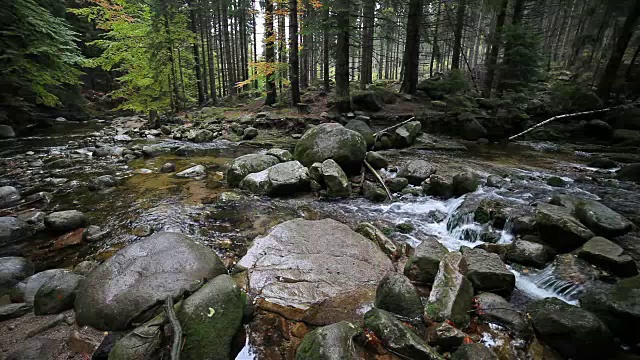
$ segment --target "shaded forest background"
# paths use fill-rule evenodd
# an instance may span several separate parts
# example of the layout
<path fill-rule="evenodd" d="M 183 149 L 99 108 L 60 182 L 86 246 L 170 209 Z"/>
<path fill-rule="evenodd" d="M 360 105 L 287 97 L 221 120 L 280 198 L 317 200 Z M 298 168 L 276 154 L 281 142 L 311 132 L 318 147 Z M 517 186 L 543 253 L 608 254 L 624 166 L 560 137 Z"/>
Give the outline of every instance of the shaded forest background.
<path fill-rule="evenodd" d="M 470 92 L 486 98 L 542 93 L 542 87 L 555 106 L 553 112 L 585 110 L 635 98 L 640 90 L 640 33 L 639 28 L 640 2 L 633 0 L 461 0 L 453 1 L 399 0 L 279 0 L 273 1 L 235 0 L 7 0 L 0 10 L 0 123 L 18 124 L 31 122 L 43 114 L 64 114 L 69 118 L 83 119 L 93 112 L 115 109 L 137 112 L 177 112 L 196 106 L 233 106 L 245 100 L 261 98 L 267 106 L 297 106 L 306 90 L 319 90 L 331 95 L 330 104 L 343 112 L 350 108 L 349 98 L 361 90 L 382 88 L 412 95 L 421 90 L 437 101 L 441 93 Z"/>

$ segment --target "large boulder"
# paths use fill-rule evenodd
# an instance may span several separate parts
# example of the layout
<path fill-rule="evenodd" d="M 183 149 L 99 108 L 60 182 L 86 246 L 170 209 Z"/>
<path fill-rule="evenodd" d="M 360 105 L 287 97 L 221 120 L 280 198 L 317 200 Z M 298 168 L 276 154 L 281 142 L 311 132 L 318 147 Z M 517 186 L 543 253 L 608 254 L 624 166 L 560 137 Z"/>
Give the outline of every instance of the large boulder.
<path fill-rule="evenodd" d="M 305 335 L 296 352 L 296 360 L 357 360 L 361 359 L 357 348 L 355 338 L 362 334 L 362 330 L 358 327 L 351 323 L 346 321 L 342 321 L 337 323 L 321 327 Z"/>
<path fill-rule="evenodd" d="M 597 201 L 582 199 L 576 203 L 574 214 L 580 221 L 596 234 L 606 237 L 615 237 L 623 235 L 632 230 L 633 224 L 621 215 L 602 204 Z"/>
<path fill-rule="evenodd" d="M 36 292 L 44 285 L 50 282 L 57 276 L 68 272 L 67 270 L 61 269 L 50 269 L 35 274 L 23 280 L 17 284 L 15 286 L 10 292 L 10 298 L 13 303 L 33 303 Z"/>
<path fill-rule="evenodd" d="M 327 159 L 322 164 L 321 169 L 324 185 L 326 183 L 328 195 L 335 197 L 349 197 L 351 193 L 351 188 L 349 180 L 346 174 L 338 164 L 332 159 Z"/>
<path fill-rule="evenodd" d="M 16 284 L 32 275 L 34 272 L 34 264 L 28 259 L 21 257 L 2 257 L 0 260 L 0 296 L 2 296 L 9 292 L 14 286 Z"/>
<path fill-rule="evenodd" d="M 390 260 L 372 241 L 353 231 L 346 225 L 330 219 L 316 220 L 295 219 L 278 224 L 264 236 L 255 239 L 252 246 L 238 264 L 248 269 L 249 291 L 259 295 L 266 302 L 265 306 L 286 307 L 289 311 L 286 316 L 295 320 L 305 319 L 308 323 L 322 325 L 343 320 L 358 319 L 357 311 L 360 307 L 373 300 L 378 283 L 393 267 Z M 337 309 L 330 305 L 336 297 L 344 300 L 337 304 Z"/>
<path fill-rule="evenodd" d="M 249 174 L 245 176 L 239 184 L 239 188 L 250 192 L 254 194 L 262 195 L 266 195 L 270 194 L 272 190 L 272 186 L 269 177 L 269 169 L 264 170 L 259 172 Z"/>
<path fill-rule="evenodd" d="M 75 210 L 68 210 L 62 211 L 54 212 L 46 216 L 44 220 L 46 227 L 50 230 L 56 232 L 66 232 L 80 228 L 84 227 L 88 224 L 88 220 L 87 216 L 83 213 L 79 211 Z"/>
<path fill-rule="evenodd" d="M 345 128 L 358 132 L 364 139 L 368 148 L 374 143 L 374 131 L 364 122 L 360 120 L 354 120 L 349 121 L 345 126 Z"/>
<path fill-rule="evenodd" d="M 573 250 L 582 245 L 594 236 L 593 232 L 587 228 L 577 219 L 573 217 L 568 209 L 563 207 L 547 204 L 539 204 L 536 209 L 535 222 L 540 235 L 541 240 L 560 252 L 568 252 Z"/>
<path fill-rule="evenodd" d="M 310 166 L 316 162 L 323 162 L 328 159 L 334 159 L 346 172 L 357 171 L 360 169 L 362 161 L 365 159 L 367 146 L 364 138 L 357 132 L 348 129 L 337 123 L 321 124 L 307 131 L 297 143 L 294 154 L 294 158 L 301 162 L 305 166 Z"/>
<path fill-rule="evenodd" d="M 223 360 L 231 359 L 231 351 L 232 339 L 241 326 L 242 319 L 245 302 L 243 295 L 231 276 L 225 274 L 217 277 L 210 281 L 184 301 L 177 312 L 177 316 L 182 325 L 183 333 L 189 340 L 185 343 L 181 354 L 184 359 L 200 359 Z"/>
<path fill-rule="evenodd" d="M 429 178 L 422 183 L 422 186 L 424 194 L 436 197 L 445 198 L 450 198 L 453 194 L 453 189 L 452 180 L 446 178 L 442 176 L 436 174 L 432 174 Z"/>
<path fill-rule="evenodd" d="M 56 314 L 74 307 L 75 298 L 80 282 L 85 277 L 68 271 L 59 273 L 38 289 L 34 296 L 34 313 L 37 315 L 43 315 Z"/>
<path fill-rule="evenodd" d="M 271 185 L 271 193 L 277 195 L 292 194 L 301 191 L 308 191 L 310 180 L 308 170 L 307 168 L 297 161 L 290 161 L 288 162 L 280 163 L 268 168 L 268 178 Z"/>
<path fill-rule="evenodd" d="M 351 102 L 353 109 L 357 110 L 370 111 L 379 111 L 384 107 L 384 103 L 380 96 L 373 91 L 356 91 L 351 94 Z"/>
<path fill-rule="evenodd" d="M 12 205 L 16 203 L 21 199 L 20 195 L 18 191 L 15 187 L 9 186 L 2 186 L 0 189 L 0 208 L 6 207 Z"/>
<path fill-rule="evenodd" d="M 578 251 L 578 256 L 588 262 L 613 273 L 620 276 L 631 276 L 639 274 L 636 264 L 631 256 L 626 253 L 620 246 L 602 237 L 594 237 L 585 243 Z"/>
<path fill-rule="evenodd" d="M 489 291 L 509 296 L 515 286 L 515 275 L 507 269 L 505 265 L 497 254 L 491 253 L 481 249 L 467 249 L 462 252 L 466 263 L 467 269 L 466 275 L 476 291 Z"/>
<path fill-rule="evenodd" d="M 140 316 L 154 306 L 171 296 L 176 300 L 185 292 L 192 292 L 201 286 L 203 280 L 210 279 L 227 272 L 225 266 L 216 254 L 205 246 L 196 243 L 186 236 L 179 233 L 161 232 L 123 248 L 93 271 L 83 282 L 76 296 L 75 306 L 77 323 L 81 325 L 88 325 L 101 330 L 125 330 L 135 321 L 141 321 Z"/>
<path fill-rule="evenodd" d="M 422 124 L 418 121 L 412 121 L 395 129 L 392 134 L 392 143 L 394 147 L 400 148 L 404 148 L 413 145 L 416 139 L 422 130 Z"/>
<path fill-rule="evenodd" d="M 440 262 L 444 255 L 448 253 L 448 250 L 434 237 L 426 237 L 416 248 L 414 254 L 410 256 L 404 268 L 404 274 L 412 281 L 422 284 L 432 284 L 438 272 Z"/>
<path fill-rule="evenodd" d="M 623 166 L 616 174 L 617 178 L 621 180 L 627 180 L 635 182 L 640 184 L 640 163 L 634 163 Z"/>
<path fill-rule="evenodd" d="M 454 196 L 461 196 L 468 193 L 473 192 L 477 190 L 479 184 L 478 177 L 475 173 L 468 172 L 458 174 L 453 177 L 452 186 L 452 191 Z"/>
<path fill-rule="evenodd" d="M 480 294 L 476 297 L 477 301 L 477 307 L 480 319 L 490 323 L 494 323 L 506 328 L 520 338 L 529 338 L 533 332 L 531 327 L 525 314 L 517 309 L 514 305 L 510 304 L 506 299 L 496 294 L 489 292 L 485 292 Z"/>
<path fill-rule="evenodd" d="M 545 245 L 524 240 L 517 239 L 508 247 L 505 257 L 506 261 L 510 263 L 514 263 L 527 266 L 532 266 L 538 268 L 543 268 L 546 264 L 548 262 L 552 260 L 554 254 L 552 250 Z"/>
<path fill-rule="evenodd" d="M 432 321 L 441 321 L 450 320 L 459 327 L 462 328 L 469 324 L 470 317 L 470 313 L 474 291 L 472 284 L 464 275 L 466 265 L 461 254 L 456 252 L 446 254 L 440 263 L 438 272 L 433 285 L 425 310 L 425 317 Z"/>
<path fill-rule="evenodd" d="M 401 177 L 407 178 L 410 184 L 415 185 L 419 185 L 431 175 L 436 171 L 427 161 L 421 160 L 412 160 L 403 165 L 398 172 L 398 176 Z"/>
<path fill-rule="evenodd" d="M 614 129 L 607 123 L 599 119 L 595 119 L 588 122 L 584 125 L 584 131 L 585 135 L 598 139 L 603 140 L 609 140 L 613 137 Z"/>
<path fill-rule="evenodd" d="M 372 151 L 368 151 L 366 155 L 366 160 L 374 169 L 378 169 L 387 168 L 389 165 L 389 161 L 383 156 L 380 153 Z"/>
<path fill-rule="evenodd" d="M 18 218 L 14 217 L 0 217 L 0 246 L 7 244 L 12 243 L 25 238 L 32 234 L 32 230 L 28 223 Z"/>
<path fill-rule="evenodd" d="M 378 286 L 376 292 L 375 307 L 397 314 L 410 319 L 421 319 L 423 312 L 423 306 L 418 292 L 406 276 L 393 272 L 389 272 L 382 280 Z"/>
<path fill-rule="evenodd" d="M 204 129 L 205 130 L 200 130 L 196 131 L 193 137 L 193 141 L 197 143 L 200 143 L 209 142 L 213 140 L 215 136 L 214 133 L 208 130 Z"/>
<path fill-rule="evenodd" d="M 236 158 L 226 172 L 226 177 L 227 183 L 231 186 L 238 186 L 240 182 L 244 179 L 244 177 L 252 173 L 256 173 L 264 170 L 280 162 L 278 158 L 272 155 L 258 154 L 249 154 Z"/>
<path fill-rule="evenodd" d="M 7 125 L 0 125 L 0 139 L 14 138 L 16 136 L 14 131 L 13 128 Z"/>
<path fill-rule="evenodd" d="M 581 308 L 568 304 L 558 298 L 549 298 L 530 303 L 527 308 L 534 329 L 539 339 L 549 345 L 566 358 L 587 359 L 599 359 L 608 358 L 614 350 L 613 338 L 607 326 L 594 314 Z"/>

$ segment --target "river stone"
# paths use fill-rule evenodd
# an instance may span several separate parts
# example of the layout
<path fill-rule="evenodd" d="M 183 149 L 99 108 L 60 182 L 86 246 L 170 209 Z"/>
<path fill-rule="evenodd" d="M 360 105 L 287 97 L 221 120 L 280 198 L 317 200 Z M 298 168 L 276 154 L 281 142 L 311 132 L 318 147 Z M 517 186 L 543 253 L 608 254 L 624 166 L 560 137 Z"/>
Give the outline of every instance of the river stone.
<path fill-rule="evenodd" d="M 589 359 L 599 359 L 608 358 L 614 348 L 613 338 L 607 326 L 591 312 L 576 306 L 570 305 L 557 298 L 549 298 L 542 300 L 534 301 L 527 306 L 527 310 L 536 333 L 539 339 L 549 345 L 566 358 Z"/>
<path fill-rule="evenodd" d="M 577 204 L 581 199 L 575 196 L 567 194 L 556 194 L 550 199 L 549 203 L 553 205 L 560 206 L 566 208 L 572 215 L 575 211 L 575 208 Z"/>
<path fill-rule="evenodd" d="M 0 217 L 0 246 L 20 240 L 32 234 L 32 230 L 28 223 L 22 220 L 15 217 Z"/>
<path fill-rule="evenodd" d="M 168 162 L 164 164 L 163 165 L 160 170 L 161 173 L 170 173 L 175 172 L 176 168 L 176 164 L 172 162 Z"/>
<path fill-rule="evenodd" d="M 84 276 L 79 275 L 66 271 L 58 274 L 39 288 L 35 294 L 33 303 L 35 315 L 45 315 L 56 314 L 74 307 L 74 303 L 77 291 L 80 281 L 84 279 Z"/>
<path fill-rule="evenodd" d="M 618 167 L 618 164 L 614 161 L 610 159 L 604 158 L 595 158 L 588 163 L 587 166 L 594 168 L 605 169 L 613 169 Z"/>
<path fill-rule="evenodd" d="M 206 168 L 202 165 L 198 165 L 191 167 L 175 174 L 176 177 L 183 178 L 196 178 L 204 176 L 206 176 Z"/>
<path fill-rule="evenodd" d="M 397 176 L 407 178 L 410 184 L 415 185 L 419 185 L 431 175 L 435 172 L 435 171 L 429 163 L 423 160 L 413 160 L 406 163 L 398 172 Z"/>
<path fill-rule="evenodd" d="M 366 303 L 372 301 L 377 285 L 387 272 L 394 270 L 391 261 L 373 242 L 353 231 L 346 225 L 331 219 L 315 220 L 296 219 L 281 223 L 270 230 L 265 236 L 256 238 L 246 254 L 238 264 L 248 269 L 250 294 L 259 294 L 266 302 L 280 306 L 297 308 L 299 313 L 286 315 L 300 319 L 314 311 L 313 305 L 341 296 L 348 298 L 341 309 L 330 309 L 324 312 L 322 319 L 307 319 L 308 323 L 314 322 L 321 325 L 357 317 L 356 311 Z M 361 296 L 357 294 L 369 294 Z"/>
<path fill-rule="evenodd" d="M 412 281 L 422 284 L 432 284 L 438 272 L 440 260 L 449 251 L 434 237 L 426 237 L 416 248 L 414 254 L 410 256 L 404 268 L 404 274 Z"/>
<path fill-rule="evenodd" d="M 213 140 L 215 136 L 214 136 L 213 132 L 210 131 L 205 129 L 205 130 L 197 130 L 193 138 L 193 142 L 200 143 L 209 142 Z"/>
<path fill-rule="evenodd" d="M 7 356 L 5 360 L 51 360 L 58 359 L 58 354 L 60 346 L 60 342 L 57 340 L 41 337 L 35 337 L 24 341 L 19 344 L 16 350 Z"/>
<path fill-rule="evenodd" d="M 410 319 L 418 319 L 422 318 L 423 308 L 419 293 L 406 276 L 394 272 L 390 272 L 382 279 L 377 288 L 376 292 L 375 307 L 379 308 Z"/>
<path fill-rule="evenodd" d="M 438 347 L 441 352 L 445 351 L 449 352 L 454 350 L 463 344 L 467 335 L 462 331 L 449 324 L 446 321 L 441 323 L 435 323 L 427 329 L 427 337 L 429 345 Z"/>
<path fill-rule="evenodd" d="M 412 121 L 395 129 L 392 134 L 392 142 L 394 147 L 401 148 L 408 147 L 412 145 L 415 141 L 417 137 L 422 130 L 421 122 L 417 121 Z"/>
<path fill-rule="evenodd" d="M 299 162 L 297 161 L 289 161 L 271 166 L 268 170 L 268 178 L 271 185 L 271 194 L 278 195 L 289 195 L 298 192 L 304 192 L 309 190 L 310 181 L 308 169 Z"/>
<path fill-rule="evenodd" d="M 430 293 L 425 310 L 425 317 L 432 321 L 440 321 L 451 320 L 459 327 L 464 327 L 469 323 L 470 317 L 469 311 L 471 309 L 474 290 L 472 284 L 464 275 L 461 271 L 465 270 L 464 259 L 460 253 L 454 252 L 445 255 L 439 265 L 439 269 Z"/>
<path fill-rule="evenodd" d="M 106 188 L 118 186 L 119 184 L 119 179 L 111 175 L 102 175 L 90 181 L 88 186 L 90 190 L 101 190 Z"/>
<path fill-rule="evenodd" d="M 521 312 L 504 298 L 496 294 L 488 292 L 484 292 L 476 296 L 480 318 L 486 322 L 495 323 L 504 327 L 511 331 L 518 337 L 528 339 L 533 333 L 532 329 L 527 320 L 525 313 Z"/>
<path fill-rule="evenodd" d="M 470 344 L 464 344 L 457 349 L 451 356 L 451 360 L 498 360 L 498 358 L 494 352 L 486 346 L 480 343 L 474 343 Z"/>
<path fill-rule="evenodd" d="M 18 191 L 15 187 L 9 186 L 2 186 L 0 189 L 0 208 L 11 206 L 19 201 L 21 197 Z"/>
<path fill-rule="evenodd" d="M 88 325 L 101 330 L 126 330 L 139 315 L 170 296 L 176 299 L 186 292 L 193 292 L 202 284 L 202 280 L 209 279 L 226 272 L 225 266 L 215 253 L 205 246 L 196 243 L 186 236 L 178 233 L 160 232 L 123 248 L 93 271 L 81 285 L 75 300 L 76 319 L 79 325 Z"/>
<path fill-rule="evenodd" d="M 580 298 L 580 306 L 585 309 L 594 313 L 618 336 L 630 344 L 636 344 L 640 343 L 640 332 L 630 330 L 636 328 L 640 322 L 640 274 L 630 278 L 620 280 L 612 287 L 606 286 L 602 288 L 592 287 Z"/>
<path fill-rule="evenodd" d="M 489 175 L 487 178 L 486 185 L 490 187 L 497 188 L 502 188 L 505 184 L 506 182 L 507 181 L 500 176 L 496 175 Z"/>
<path fill-rule="evenodd" d="M 50 282 L 57 276 L 64 273 L 67 273 L 67 270 L 61 269 L 50 269 L 35 274 L 23 280 L 17 284 L 15 286 L 10 292 L 10 300 L 15 303 L 20 303 L 24 302 L 29 303 L 33 303 L 36 292 L 44 285 Z"/>
<path fill-rule="evenodd" d="M 30 312 L 33 308 L 33 304 L 23 303 L 13 303 L 11 304 L 0 305 L 0 321 L 4 321 L 20 317 Z"/>
<path fill-rule="evenodd" d="M 384 202 L 388 197 L 387 193 L 382 187 L 375 183 L 369 181 L 365 181 L 362 188 L 363 196 L 368 199 L 374 202 Z"/>
<path fill-rule="evenodd" d="M 378 169 L 387 168 L 389 165 L 389 161 L 383 156 L 377 152 L 372 151 L 368 151 L 366 155 L 366 160 L 374 169 Z"/>
<path fill-rule="evenodd" d="M 229 185 L 236 187 L 248 174 L 260 172 L 274 165 L 279 163 L 279 159 L 276 157 L 271 155 L 257 154 L 250 154 L 242 156 L 235 159 L 229 168 L 226 173 L 226 179 Z"/>
<path fill-rule="evenodd" d="M 348 129 L 337 123 L 325 123 L 317 126 L 307 131 L 297 143 L 294 153 L 294 158 L 306 166 L 310 166 L 316 162 L 322 162 L 328 159 L 334 159 L 346 172 L 354 172 L 359 171 L 363 160 L 365 159 L 367 146 L 364 138 L 357 132 Z"/>
<path fill-rule="evenodd" d="M 614 237 L 621 236 L 631 231 L 633 224 L 622 216 L 599 202 L 591 200 L 582 199 L 576 203 L 574 215 L 591 230 L 598 235 L 608 237 Z"/>
<path fill-rule="evenodd" d="M 350 120 L 344 127 L 348 129 L 359 133 L 364 139 L 366 143 L 367 148 L 374 144 L 374 131 L 364 122 L 360 120 Z"/>
<path fill-rule="evenodd" d="M 323 181 L 327 187 L 328 195 L 334 197 L 349 197 L 351 193 L 351 186 L 348 177 L 339 165 L 332 159 L 327 159 L 322 164 L 321 171 L 323 175 Z"/>
<path fill-rule="evenodd" d="M 539 268 L 543 268 L 547 262 L 551 261 L 553 257 L 553 251 L 545 245 L 524 240 L 517 239 L 509 246 L 505 256 L 506 262 Z"/>
<path fill-rule="evenodd" d="M 275 156 L 279 161 L 283 162 L 292 161 L 293 157 L 291 153 L 287 150 L 276 148 L 271 148 L 273 149 L 269 149 L 266 153 L 268 155 Z"/>
<path fill-rule="evenodd" d="M 186 359 L 199 359 L 222 360 L 231 359 L 230 355 L 233 335 L 240 329 L 243 315 L 244 301 L 242 293 L 230 275 L 223 274 L 210 281 L 184 301 L 177 314 L 183 329 L 183 333 L 189 340 L 185 343 L 180 357 Z"/>
<path fill-rule="evenodd" d="M 358 225 L 355 231 L 372 241 L 380 247 L 389 257 L 394 258 L 398 256 L 398 249 L 394 242 L 387 237 L 383 232 L 370 223 L 365 222 Z"/>
<path fill-rule="evenodd" d="M 515 275 L 507 269 L 505 265 L 500 259 L 499 255 L 487 252 L 481 249 L 465 249 L 463 254 L 467 267 L 466 275 L 476 291 L 491 291 L 499 294 L 510 295 L 515 286 Z"/>
<path fill-rule="evenodd" d="M 555 249 L 561 252 L 568 252 L 573 250 L 582 245 L 594 236 L 592 232 L 571 215 L 568 209 L 550 204 L 538 204 L 536 211 L 535 218 L 536 225 L 540 234 L 541 240 Z"/>
<path fill-rule="evenodd" d="M 619 276 L 632 276 L 638 274 L 638 269 L 633 259 L 618 245 L 602 237 L 594 237 L 583 245 L 578 251 L 578 256 L 588 262 L 613 273 Z"/>
<path fill-rule="evenodd" d="M 250 192 L 255 194 L 262 195 L 266 195 L 270 194 L 272 190 L 271 183 L 268 176 L 269 170 L 267 169 L 265 170 L 247 175 L 239 184 L 239 188 Z"/>
<path fill-rule="evenodd" d="M 401 177 L 396 177 L 392 178 L 389 178 L 385 179 L 385 183 L 391 193 L 398 193 L 405 189 L 408 185 L 408 179 Z"/>
<path fill-rule="evenodd" d="M 337 323 L 318 328 L 306 334 L 296 351 L 296 360 L 357 360 L 361 359 L 356 348 L 356 343 L 355 338 L 362 334 L 362 330 L 358 327 L 351 323 L 346 321 L 342 321 Z"/>
<path fill-rule="evenodd" d="M 246 127 L 248 128 L 244 129 L 242 136 L 243 140 L 251 140 L 257 137 L 258 135 L 258 131 L 256 128 L 252 127 Z"/>
<path fill-rule="evenodd" d="M 14 286 L 16 284 L 34 274 L 34 264 L 28 259 L 21 257 L 0 257 L 0 296 L 2 296 L 9 292 Z"/>
<path fill-rule="evenodd" d="M 158 351 L 162 338 L 162 327 L 166 321 L 164 315 L 162 314 L 138 327 L 117 341 L 108 354 L 108 360 L 154 359 L 154 354 Z M 115 332 L 111 334 L 117 334 Z"/>
<path fill-rule="evenodd" d="M 465 194 L 473 192 L 477 190 L 479 184 L 478 177 L 475 173 L 469 172 L 464 172 L 466 173 L 461 173 L 454 176 L 452 182 L 452 190 L 454 196 L 461 196 Z"/>
<path fill-rule="evenodd" d="M 447 179 L 441 175 L 432 174 L 429 178 L 422 183 L 422 188 L 425 195 L 427 195 L 444 198 L 450 198 L 453 194 L 453 187 L 452 180 Z"/>
<path fill-rule="evenodd" d="M 395 353 L 411 359 L 424 359 L 429 360 L 440 359 L 444 359 L 419 336 L 413 331 L 407 327 L 392 314 L 384 310 L 373 308 L 364 315 L 364 326 L 375 333 L 382 342 L 386 348 L 391 350 Z"/>
<path fill-rule="evenodd" d="M 13 138 L 16 136 L 14 131 L 13 128 L 7 125 L 0 125 L 0 139 Z"/>
<path fill-rule="evenodd" d="M 85 214 L 79 211 L 75 210 L 67 210 L 65 211 L 54 212 L 46 216 L 44 221 L 47 228 L 52 231 L 59 232 L 68 232 L 76 229 L 85 227 L 88 223 L 88 219 Z"/>
<path fill-rule="evenodd" d="M 629 164 L 624 166 L 616 173 L 616 177 L 621 180 L 627 180 L 635 182 L 640 184 L 640 163 Z"/>

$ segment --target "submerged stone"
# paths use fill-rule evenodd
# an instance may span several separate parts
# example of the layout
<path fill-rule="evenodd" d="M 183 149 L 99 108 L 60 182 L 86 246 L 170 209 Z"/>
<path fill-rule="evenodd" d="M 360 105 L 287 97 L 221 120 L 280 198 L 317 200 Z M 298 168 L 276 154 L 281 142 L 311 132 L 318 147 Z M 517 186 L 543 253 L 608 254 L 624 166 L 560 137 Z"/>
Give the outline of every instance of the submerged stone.
<path fill-rule="evenodd" d="M 296 352 L 296 360 L 357 360 L 361 359 L 356 344 L 355 338 L 361 334 L 362 330 L 350 322 L 342 321 L 337 323 L 321 327 L 305 335 Z"/>

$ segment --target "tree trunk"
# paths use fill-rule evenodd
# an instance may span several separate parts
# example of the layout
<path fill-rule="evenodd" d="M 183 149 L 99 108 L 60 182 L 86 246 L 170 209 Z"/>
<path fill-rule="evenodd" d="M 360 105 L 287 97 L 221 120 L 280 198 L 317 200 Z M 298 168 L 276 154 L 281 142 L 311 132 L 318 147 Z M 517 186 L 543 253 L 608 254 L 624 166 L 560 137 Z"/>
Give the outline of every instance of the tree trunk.
<path fill-rule="evenodd" d="M 207 50 L 209 70 L 210 86 L 210 97 L 213 104 L 216 104 L 217 100 L 216 89 L 216 77 L 214 69 L 214 45 L 211 25 L 213 21 L 212 16 L 209 0 L 204 0 L 207 1 L 207 6 L 205 20 L 206 18 L 207 44 Z"/>
<path fill-rule="evenodd" d="M 199 50 L 196 42 L 192 46 L 195 67 L 195 72 L 197 89 L 198 95 L 198 102 L 200 106 L 205 103 L 203 88 L 202 84 L 201 67 L 200 59 L 199 54 Z M 194 35 L 197 34 L 195 9 L 192 0 L 187 0 L 187 5 L 189 9 L 190 21 L 190 25 L 191 31 Z"/>
<path fill-rule="evenodd" d="M 203 91 L 205 95 L 205 102 L 208 97 L 208 71 L 205 54 L 206 54 L 205 37 L 205 31 L 203 11 L 204 11 L 202 4 L 201 4 L 198 15 L 200 28 L 200 42 L 202 57 L 202 65 L 203 71 L 202 75 L 203 81 Z"/>
<path fill-rule="evenodd" d="M 302 37 L 301 65 L 300 68 L 300 88 L 304 89 L 309 86 L 309 61 L 310 39 L 309 40 L 310 32 L 309 26 L 310 24 L 309 20 L 309 15 L 311 10 L 311 6 L 308 0 L 303 0 L 304 8 L 304 12 L 300 26 Z"/>
<path fill-rule="evenodd" d="M 228 1 L 223 1 L 221 5 L 222 7 L 222 22 L 224 42 L 224 52 L 226 60 L 226 67 L 228 78 L 227 88 L 228 90 L 228 94 L 231 98 L 235 97 L 236 91 L 235 85 L 236 81 L 235 67 L 233 61 L 231 50 L 232 46 L 229 33 L 228 8 Z"/>
<path fill-rule="evenodd" d="M 457 7 L 456 14 L 456 21 L 454 33 L 454 40 L 452 61 L 451 68 L 454 69 L 460 69 L 460 57 L 462 41 L 462 33 L 464 25 L 464 19 L 466 7 L 466 0 L 460 0 Z"/>
<path fill-rule="evenodd" d="M 374 30 L 375 22 L 374 24 L 375 8 L 376 4 L 375 0 L 365 0 L 363 11 L 363 23 L 362 46 L 361 55 L 362 53 L 360 72 L 361 70 L 360 86 L 363 90 L 366 86 L 366 85 L 372 83 L 373 71 L 373 57 L 374 35 Z"/>
<path fill-rule="evenodd" d="M 278 61 L 283 64 L 287 62 L 287 58 L 285 50 L 286 46 L 285 21 L 285 16 L 283 12 L 285 9 L 285 4 L 279 2 L 278 5 L 279 14 L 277 15 L 278 21 L 277 39 L 278 43 Z M 285 68 L 280 75 L 279 80 L 278 86 L 282 94 L 283 87 L 283 80 L 287 78 L 287 72 Z"/>
<path fill-rule="evenodd" d="M 253 37 L 253 62 L 257 64 L 257 31 L 256 24 L 255 11 L 252 11 Z M 253 82 L 253 87 L 254 89 L 258 89 L 258 82 L 257 77 Z M 252 10 L 255 10 L 255 0 L 252 0 Z M 254 72 L 256 71 L 254 67 Z"/>
<path fill-rule="evenodd" d="M 625 78 L 627 82 L 631 82 L 631 76 L 634 65 L 637 59 L 640 54 L 640 43 L 635 51 L 625 73 Z"/>
<path fill-rule="evenodd" d="M 337 28 L 336 61 L 335 70 L 336 94 L 336 104 L 339 111 L 345 112 L 350 109 L 349 74 L 349 58 L 350 12 L 350 0 L 335 0 L 335 8 Z"/>
<path fill-rule="evenodd" d="M 401 91 L 410 94 L 415 94 L 418 81 L 420 37 L 420 29 L 423 7 L 423 0 L 410 0 L 404 55 L 404 61 L 405 75 L 401 85 Z"/>
<path fill-rule="evenodd" d="M 434 62 L 435 58 L 439 52 L 438 39 L 439 26 L 442 1 L 438 0 L 438 11 L 437 9 L 435 28 L 432 45 L 432 51 L 430 63 L 430 77 L 433 77 L 433 70 Z"/>
<path fill-rule="evenodd" d="M 487 73 L 485 81 L 484 94 L 485 97 L 490 97 L 495 75 L 496 68 L 498 57 L 500 50 L 501 38 L 500 34 L 504 25 L 508 6 L 509 0 L 503 0 L 500 11 L 496 20 L 496 24 L 492 38 L 492 44 L 489 59 L 487 65 Z"/>
<path fill-rule="evenodd" d="M 267 63 L 272 64 L 275 62 L 275 49 L 273 36 L 274 34 L 274 9 L 273 0 L 267 0 L 265 8 L 265 57 Z M 273 105 L 276 101 L 276 88 L 274 79 L 275 73 L 274 71 L 269 71 L 265 74 L 266 80 L 266 93 L 265 105 Z"/>
<path fill-rule="evenodd" d="M 605 100 L 609 98 L 611 90 L 616 79 L 617 72 L 625 52 L 630 40 L 633 35 L 635 25 L 640 15 L 640 1 L 635 1 L 633 8 L 627 17 L 625 21 L 622 29 L 613 48 L 611 55 L 604 71 L 597 89 L 598 95 Z"/>
<path fill-rule="evenodd" d="M 329 5 L 325 3 L 323 11 L 324 22 L 323 33 L 323 77 L 324 89 L 326 93 L 330 92 L 329 62 L 329 25 L 330 27 L 329 18 Z M 292 0 L 290 1 L 296 1 Z"/>

